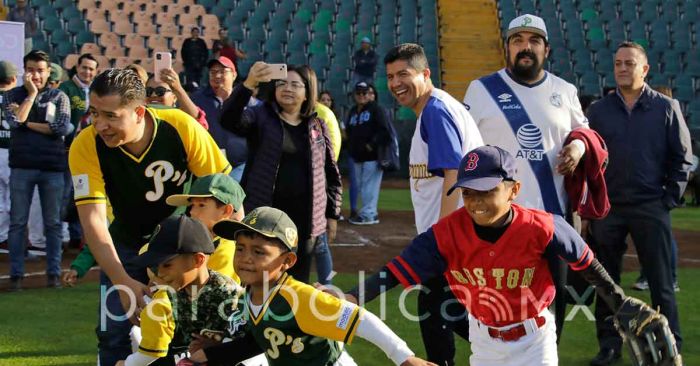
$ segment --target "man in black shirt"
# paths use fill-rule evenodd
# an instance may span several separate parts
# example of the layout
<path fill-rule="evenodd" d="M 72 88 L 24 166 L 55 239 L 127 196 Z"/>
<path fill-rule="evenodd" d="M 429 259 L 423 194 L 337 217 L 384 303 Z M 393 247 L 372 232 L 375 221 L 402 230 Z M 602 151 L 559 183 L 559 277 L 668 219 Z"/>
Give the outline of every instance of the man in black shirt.
<path fill-rule="evenodd" d="M 354 69 L 352 82 L 355 84 L 362 82 L 369 84 L 373 84 L 374 75 L 378 58 L 374 50 L 371 49 L 371 41 L 367 36 L 361 39 L 361 48 L 354 53 L 353 58 Z"/>
<path fill-rule="evenodd" d="M 199 38 L 200 33 L 199 28 L 193 27 L 191 30 L 191 38 L 186 39 L 182 44 L 181 55 L 185 70 L 186 80 L 186 84 L 194 86 L 198 88 L 202 78 L 202 71 L 209 57 L 209 51 L 206 43 L 203 39 Z"/>

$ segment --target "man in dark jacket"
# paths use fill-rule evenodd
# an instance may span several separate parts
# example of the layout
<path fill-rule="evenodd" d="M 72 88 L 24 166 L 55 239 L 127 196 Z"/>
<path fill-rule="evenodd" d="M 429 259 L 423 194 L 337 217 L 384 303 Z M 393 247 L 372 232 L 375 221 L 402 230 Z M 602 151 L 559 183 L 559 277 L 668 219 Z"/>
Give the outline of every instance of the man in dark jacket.
<path fill-rule="evenodd" d="M 369 84 L 373 83 L 374 76 L 378 59 L 378 57 L 375 51 L 371 49 L 371 41 L 367 36 L 361 39 L 361 48 L 354 53 L 353 58 L 354 69 L 352 82 L 355 84 L 360 82 L 364 82 Z"/>
<path fill-rule="evenodd" d="M 25 72 L 23 86 L 12 89 L 3 100 L 2 108 L 12 129 L 9 152 L 11 213 L 8 239 L 11 265 L 11 289 L 20 290 L 24 273 L 24 251 L 29 210 L 35 186 L 39 188 L 46 237 L 47 283 L 48 287 L 59 287 L 62 237 L 62 227 L 60 214 L 64 183 L 64 172 L 67 168 L 66 150 L 63 137 L 72 132 L 73 127 L 70 121 L 70 103 L 66 94 L 59 90 L 46 88 L 50 72 L 49 55 L 42 51 L 32 51 L 23 58 Z"/>
<path fill-rule="evenodd" d="M 349 113 L 345 124 L 348 138 L 349 152 L 353 160 L 352 169 L 354 169 L 354 178 L 351 184 L 357 185 L 361 200 L 361 206 L 355 217 L 349 217 L 349 223 L 357 225 L 371 225 L 379 223 L 377 208 L 377 204 L 383 172 L 377 161 L 378 146 L 389 143 L 389 136 L 386 113 L 376 102 L 369 99 L 370 85 L 364 82 L 356 83 L 354 94 L 357 105 Z"/>
<path fill-rule="evenodd" d="M 181 55 L 185 70 L 186 80 L 186 84 L 194 86 L 197 89 L 202 78 L 202 71 L 209 57 L 209 51 L 206 42 L 199 37 L 200 33 L 198 26 L 191 29 L 191 38 L 186 39 L 182 44 Z"/>
<path fill-rule="evenodd" d="M 611 206 L 610 214 L 605 218 L 592 223 L 593 236 L 598 245 L 597 256 L 615 281 L 619 284 L 623 255 L 626 250 L 625 236 L 631 235 L 642 266 L 647 273 L 653 307 L 658 308 L 666 316 L 681 351 L 682 341 L 671 270 L 672 245 L 670 219 L 670 210 L 678 206 L 687 183 L 691 157 L 689 132 L 678 106 L 671 99 L 652 90 L 644 81 L 649 69 L 646 53 L 640 45 L 632 42 L 624 42 L 619 46 L 615 56 L 614 75 L 618 89 L 590 107 L 588 113 L 591 128 L 597 131 L 606 142 L 609 152 L 609 165 L 605 175 Z M 611 312 L 607 305 L 599 301 L 596 305 L 596 322 L 600 351 L 590 365 L 609 365 L 620 357 L 622 341 L 610 318 Z"/>

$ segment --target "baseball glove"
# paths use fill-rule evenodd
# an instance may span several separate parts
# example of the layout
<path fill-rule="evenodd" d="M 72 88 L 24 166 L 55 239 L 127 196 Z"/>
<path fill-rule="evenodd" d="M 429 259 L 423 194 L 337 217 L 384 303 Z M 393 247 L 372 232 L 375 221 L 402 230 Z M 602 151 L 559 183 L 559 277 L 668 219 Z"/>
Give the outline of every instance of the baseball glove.
<path fill-rule="evenodd" d="M 614 317 L 614 322 L 616 327 L 626 341 L 631 354 L 631 358 L 635 366 L 645 366 L 656 365 L 671 366 L 682 365 L 682 360 L 677 348 L 675 339 L 669 327 L 666 317 L 653 309 L 641 300 L 627 296 Z"/>

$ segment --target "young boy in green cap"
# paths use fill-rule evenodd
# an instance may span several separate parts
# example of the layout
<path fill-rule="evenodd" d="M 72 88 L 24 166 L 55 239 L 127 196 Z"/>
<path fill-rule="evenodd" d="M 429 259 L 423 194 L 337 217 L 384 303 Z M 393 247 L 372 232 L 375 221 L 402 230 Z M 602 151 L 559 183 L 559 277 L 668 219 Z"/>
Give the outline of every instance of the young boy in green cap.
<path fill-rule="evenodd" d="M 244 316 L 245 320 L 245 336 L 226 343 L 194 352 L 189 359 L 196 362 L 206 362 L 210 365 L 233 365 L 252 356 L 263 352 L 270 366 L 324 366 L 328 365 L 343 366 L 355 365 L 354 361 L 343 350 L 342 342 L 350 344 L 356 335 L 380 347 L 396 365 L 434 365 L 415 357 L 404 341 L 395 334 L 377 317 L 354 304 L 341 300 L 294 279 L 285 272 L 296 263 L 296 252 L 298 239 L 296 226 L 284 212 L 270 207 L 259 207 L 252 211 L 240 222 L 224 220 L 214 225 L 214 232 L 219 236 L 236 240 L 235 269 L 246 288 Z"/>
<path fill-rule="evenodd" d="M 222 274 L 230 277 L 240 284 L 240 281 L 234 270 L 233 264 L 235 252 L 235 241 L 215 236 L 212 230 L 214 224 L 225 219 L 231 219 L 239 222 L 244 216 L 243 200 L 245 199 L 245 194 L 239 183 L 226 174 L 217 173 L 198 178 L 191 187 L 189 194 L 178 194 L 167 197 L 166 203 L 172 206 L 188 206 L 190 216 L 199 220 L 208 228 L 210 234 L 214 239 L 215 251 L 210 257 L 208 267 Z"/>
<path fill-rule="evenodd" d="M 157 226 L 145 251 L 133 260 L 133 265 L 149 268 L 156 277 L 157 289 L 149 303 L 140 313 L 142 336 L 138 351 L 128 356 L 126 360 L 117 362 L 117 366 L 174 365 L 188 356 L 188 348 L 193 339 L 192 334 L 209 334 L 218 335 L 220 341 L 226 334 L 236 333 L 229 330 L 232 319 L 239 319 L 237 307 L 239 297 L 243 290 L 231 279 L 207 268 L 208 259 L 215 249 L 207 229 L 202 222 L 184 215 L 168 217 Z"/>

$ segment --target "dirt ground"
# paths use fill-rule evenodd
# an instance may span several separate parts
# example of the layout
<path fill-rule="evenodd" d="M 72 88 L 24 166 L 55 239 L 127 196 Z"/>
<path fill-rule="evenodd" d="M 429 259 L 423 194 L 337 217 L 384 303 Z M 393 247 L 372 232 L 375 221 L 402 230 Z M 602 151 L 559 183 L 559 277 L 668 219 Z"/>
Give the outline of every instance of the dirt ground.
<path fill-rule="evenodd" d="M 344 221 L 339 223 L 336 242 L 331 245 L 335 271 L 343 273 L 355 272 L 362 270 L 372 273 L 379 269 L 405 247 L 415 235 L 415 229 L 413 212 L 380 212 L 380 224 L 371 226 L 355 226 Z M 679 267 L 700 267 L 700 232 L 676 230 L 674 234 L 679 246 Z M 45 269 L 44 260 L 26 263 L 26 273 L 36 274 L 25 278 L 24 283 L 25 287 L 40 287 L 45 285 L 46 277 L 42 274 Z M 7 254 L 0 254 L 0 291 L 6 290 L 9 282 L 7 275 L 9 268 L 9 259 Z M 634 270 L 638 268 L 638 263 L 634 252 L 634 248 L 631 244 L 625 259 L 625 269 Z M 70 262 L 77 254 L 76 250 L 64 251 L 63 268 L 69 268 Z M 98 271 L 94 269 L 87 276 L 87 281 L 96 281 L 98 277 Z"/>

